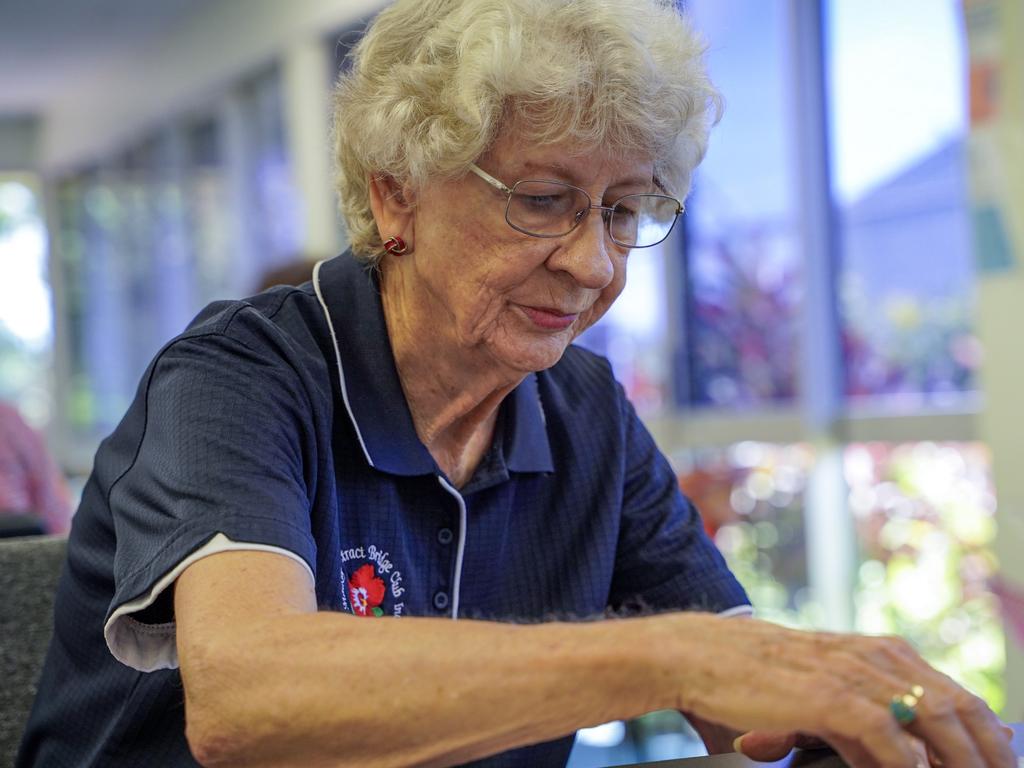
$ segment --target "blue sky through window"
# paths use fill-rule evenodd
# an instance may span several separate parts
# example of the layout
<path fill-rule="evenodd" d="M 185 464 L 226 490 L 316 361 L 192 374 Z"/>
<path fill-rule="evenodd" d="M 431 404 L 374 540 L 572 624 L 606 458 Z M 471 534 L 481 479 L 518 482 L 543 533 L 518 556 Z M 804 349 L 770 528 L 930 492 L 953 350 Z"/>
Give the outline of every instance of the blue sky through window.
<path fill-rule="evenodd" d="M 966 126 L 967 87 L 964 32 L 958 0 L 830 0 L 827 14 L 829 113 L 834 194 L 841 206 L 858 199 L 865 193 L 964 133 Z"/>

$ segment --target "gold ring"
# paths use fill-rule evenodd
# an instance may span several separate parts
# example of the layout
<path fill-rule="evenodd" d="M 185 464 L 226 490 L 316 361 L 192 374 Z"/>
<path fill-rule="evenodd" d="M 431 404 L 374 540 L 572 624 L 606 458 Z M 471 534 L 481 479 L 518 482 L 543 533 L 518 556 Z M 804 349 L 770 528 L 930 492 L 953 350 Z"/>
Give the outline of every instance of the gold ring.
<path fill-rule="evenodd" d="M 916 708 L 924 693 L 924 689 L 919 685 L 913 685 L 908 693 L 894 695 L 890 703 L 890 711 L 898 723 L 902 726 L 907 726 L 915 721 L 917 714 Z"/>

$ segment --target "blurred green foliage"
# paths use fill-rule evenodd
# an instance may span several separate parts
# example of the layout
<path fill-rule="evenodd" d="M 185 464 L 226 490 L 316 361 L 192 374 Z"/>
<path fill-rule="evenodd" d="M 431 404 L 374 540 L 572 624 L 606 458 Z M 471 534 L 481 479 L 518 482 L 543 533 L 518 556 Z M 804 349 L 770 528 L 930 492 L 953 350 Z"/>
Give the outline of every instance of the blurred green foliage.
<path fill-rule="evenodd" d="M 998 713 L 1005 704 L 1004 637 L 997 600 L 988 587 L 997 565 L 991 546 L 995 536 L 995 501 L 987 449 L 978 443 L 919 443 L 895 445 L 887 443 L 849 444 L 844 453 L 844 471 L 849 492 L 849 508 L 855 519 L 859 560 L 854 601 L 856 630 L 873 634 L 895 634 L 907 638 L 929 662 L 984 698 Z M 703 513 L 707 527 L 762 618 L 795 627 L 821 627 L 823 612 L 808 588 L 803 492 L 815 458 L 809 447 L 743 443 L 726 450 L 708 451 L 689 459 L 681 472 L 681 485 Z"/>
<path fill-rule="evenodd" d="M 898 445 L 873 443 L 849 446 L 845 468 L 850 489 L 850 505 L 856 519 L 861 555 L 856 601 L 857 630 L 873 633 L 897 634 L 910 640 L 928 661 L 985 699 L 998 713 L 1005 704 L 1004 637 L 998 602 L 988 586 L 998 567 L 991 547 L 996 534 L 994 515 L 996 503 L 990 476 L 990 456 L 982 444 L 921 443 Z"/>

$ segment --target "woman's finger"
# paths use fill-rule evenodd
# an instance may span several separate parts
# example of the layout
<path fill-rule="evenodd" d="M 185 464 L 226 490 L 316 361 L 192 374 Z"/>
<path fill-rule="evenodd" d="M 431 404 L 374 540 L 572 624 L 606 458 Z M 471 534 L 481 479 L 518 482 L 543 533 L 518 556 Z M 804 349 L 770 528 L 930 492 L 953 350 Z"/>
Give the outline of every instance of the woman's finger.
<path fill-rule="evenodd" d="M 796 744 L 797 734 L 793 732 L 752 731 L 739 736 L 733 744 L 735 750 L 756 761 L 769 762 L 780 760 L 790 753 Z"/>
<path fill-rule="evenodd" d="M 855 768 L 873 768 L 877 766 L 915 768 L 920 764 L 919 754 L 910 736 L 902 730 L 888 711 L 869 699 L 858 696 L 851 698 L 844 707 L 823 713 L 821 731 L 817 734 L 835 749 L 849 765 Z"/>
<path fill-rule="evenodd" d="M 769 762 L 781 760 L 785 757 L 795 748 L 803 750 L 818 750 L 831 748 L 829 744 L 818 737 L 798 732 L 750 731 L 737 738 L 734 743 L 734 750 L 743 754 L 750 759 L 762 762 Z"/>
<path fill-rule="evenodd" d="M 989 763 L 984 759 L 980 750 L 951 703 L 946 700 L 937 705 L 926 706 L 923 698 L 917 708 L 917 718 L 906 726 L 908 731 L 922 740 L 943 765 L 967 768 L 1002 768 L 1006 763 Z M 924 698 L 935 698 L 926 693 Z"/>
<path fill-rule="evenodd" d="M 828 655 L 829 666 L 848 691 L 863 697 L 874 704 L 894 724 L 899 726 L 891 708 L 891 700 L 914 687 L 905 682 L 905 678 L 890 670 L 900 666 L 894 663 L 882 664 L 863 654 L 863 647 L 853 646 L 849 648 L 834 648 Z M 970 741 L 963 728 L 958 724 L 961 734 L 960 740 L 953 738 L 953 743 L 959 745 L 958 754 L 967 754 L 967 760 L 971 759 Z M 923 750 L 919 750 L 918 763 L 929 765 Z M 936 754 L 945 754 L 949 745 L 936 750 Z M 965 762 L 963 768 L 972 768 L 975 763 Z M 924 713 L 918 710 L 917 715 L 923 717 Z M 915 741 L 911 741 L 912 747 L 917 748 Z"/>
<path fill-rule="evenodd" d="M 947 766 L 982 766 L 986 768 L 1016 768 L 1016 758 L 1002 728 L 1002 723 L 981 699 L 969 693 L 947 676 L 928 665 L 904 639 L 891 637 L 870 639 L 869 664 L 879 670 L 886 670 L 887 685 L 892 686 L 896 677 L 909 682 L 890 692 L 891 697 L 910 695 L 913 701 L 913 688 L 920 685 L 924 693 L 913 708 L 915 717 L 907 729 L 925 742 L 932 754 Z"/>
<path fill-rule="evenodd" d="M 830 746 L 821 739 L 817 737 L 802 733 L 796 734 L 796 742 L 795 747 L 799 749 L 810 750 L 826 749 Z"/>
<path fill-rule="evenodd" d="M 1004 766 L 1016 766 L 1016 756 L 1012 748 L 1013 731 L 1003 724 L 982 699 L 962 689 L 957 693 L 956 704 L 958 715 L 983 757 L 985 765 L 1000 768 Z"/>

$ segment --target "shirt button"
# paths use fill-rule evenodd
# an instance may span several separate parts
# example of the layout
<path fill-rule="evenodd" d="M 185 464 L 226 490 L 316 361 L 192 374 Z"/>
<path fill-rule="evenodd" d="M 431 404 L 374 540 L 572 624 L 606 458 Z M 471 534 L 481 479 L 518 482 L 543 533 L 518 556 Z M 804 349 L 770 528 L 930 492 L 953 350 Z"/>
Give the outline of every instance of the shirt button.
<path fill-rule="evenodd" d="M 451 529 L 447 528 L 441 528 L 437 534 L 437 539 L 440 544 L 447 545 L 453 541 L 453 533 Z"/>
<path fill-rule="evenodd" d="M 433 606 L 439 611 L 444 611 L 449 606 L 449 597 L 447 593 L 443 591 L 437 591 L 433 597 Z"/>

